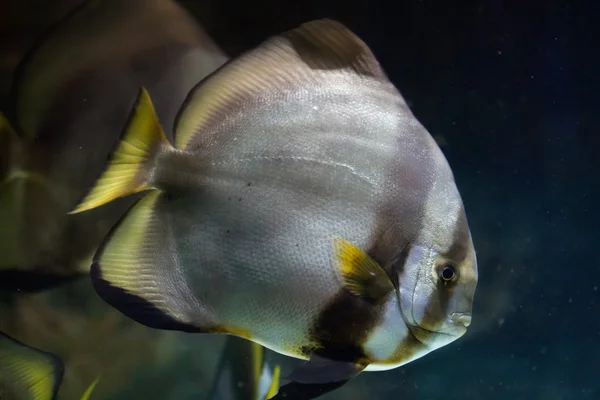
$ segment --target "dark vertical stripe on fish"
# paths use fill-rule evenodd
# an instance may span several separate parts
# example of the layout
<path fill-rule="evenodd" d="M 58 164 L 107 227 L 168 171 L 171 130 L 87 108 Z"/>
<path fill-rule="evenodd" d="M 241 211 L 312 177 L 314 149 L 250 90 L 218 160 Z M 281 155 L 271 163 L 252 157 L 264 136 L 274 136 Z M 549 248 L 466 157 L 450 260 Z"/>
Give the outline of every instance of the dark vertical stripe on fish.
<path fill-rule="evenodd" d="M 363 346 L 373 328 L 379 324 L 385 310 L 385 305 L 375 304 L 365 299 L 357 297 L 343 288 L 331 301 L 318 316 L 309 332 L 309 338 L 316 344 L 315 348 L 303 349 L 304 355 L 309 356 L 313 352 L 323 357 L 337 361 L 355 362 L 359 360 L 365 360 L 366 356 Z"/>

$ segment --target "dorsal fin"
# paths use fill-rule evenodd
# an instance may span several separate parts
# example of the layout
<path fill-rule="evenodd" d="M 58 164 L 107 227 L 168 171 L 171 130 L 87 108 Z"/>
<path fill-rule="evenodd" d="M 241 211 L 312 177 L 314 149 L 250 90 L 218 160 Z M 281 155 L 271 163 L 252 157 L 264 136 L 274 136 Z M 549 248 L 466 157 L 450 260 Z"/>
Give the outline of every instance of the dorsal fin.
<path fill-rule="evenodd" d="M 325 82 L 324 78 L 334 73 L 357 75 L 383 81 L 388 81 L 387 77 L 367 45 L 340 22 L 325 19 L 313 21 L 269 39 L 256 48 L 228 63 L 192 90 L 181 109 L 175 128 L 176 136 L 175 147 L 185 149 L 194 135 L 213 122 L 222 120 L 227 113 L 238 104 L 261 93 L 283 90 L 287 87 L 306 84 L 308 82 Z"/>

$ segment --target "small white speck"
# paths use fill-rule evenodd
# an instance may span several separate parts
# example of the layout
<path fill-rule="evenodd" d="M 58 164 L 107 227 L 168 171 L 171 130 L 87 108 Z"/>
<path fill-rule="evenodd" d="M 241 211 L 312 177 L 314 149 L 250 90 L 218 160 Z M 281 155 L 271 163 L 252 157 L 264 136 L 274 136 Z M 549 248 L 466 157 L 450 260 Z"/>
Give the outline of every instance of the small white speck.
<path fill-rule="evenodd" d="M 594 286 L 593 289 L 595 291 L 599 290 L 598 289 L 598 286 Z"/>
<path fill-rule="evenodd" d="M 319 107 L 315 105 L 314 107 L 313 105 L 313 110 L 318 110 L 319 108 Z"/>
<path fill-rule="evenodd" d="M 502 55 L 502 51 L 501 50 L 497 50 L 497 54 L 500 55 Z"/>
<path fill-rule="evenodd" d="M 570 297 L 568 300 L 569 303 L 572 303 L 573 301 L 572 297 L 571 299 Z"/>

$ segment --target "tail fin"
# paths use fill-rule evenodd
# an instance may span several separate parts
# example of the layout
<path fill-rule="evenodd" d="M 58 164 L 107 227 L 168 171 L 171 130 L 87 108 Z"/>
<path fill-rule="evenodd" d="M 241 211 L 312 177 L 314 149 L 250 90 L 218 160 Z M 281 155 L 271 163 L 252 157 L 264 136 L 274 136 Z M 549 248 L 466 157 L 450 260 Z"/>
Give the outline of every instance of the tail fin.
<path fill-rule="evenodd" d="M 136 104 L 134 112 L 127 126 L 124 136 L 117 149 L 113 155 L 108 167 L 90 192 L 70 214 L 78 213 L 101 206 L 118 198 L 154 188 L 152 185 L 150 172 L 157 155 L 163 150 L 172 148 L 160 124 L 150 97 L 146 89 L 141 88 Z"/>

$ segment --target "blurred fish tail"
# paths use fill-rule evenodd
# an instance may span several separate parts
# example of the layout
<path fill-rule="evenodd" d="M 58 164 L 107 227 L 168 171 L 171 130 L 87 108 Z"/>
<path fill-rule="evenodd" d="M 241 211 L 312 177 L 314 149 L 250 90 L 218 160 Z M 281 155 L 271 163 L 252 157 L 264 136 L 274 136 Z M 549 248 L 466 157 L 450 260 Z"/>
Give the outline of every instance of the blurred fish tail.
<path fill-rule="evenodd" d="M 121 197 L 148 190 L 157 189 L 153 181 L 153 169 L 161 153 L 170 152 L 173 148 L 165 135 L 147 90 L 142 88 L 138 97 L 132 116 L 129 121 L 122 139 L 107 168 L 87 195 L 70 214 L 74 214 L 99 207 Z"/>

